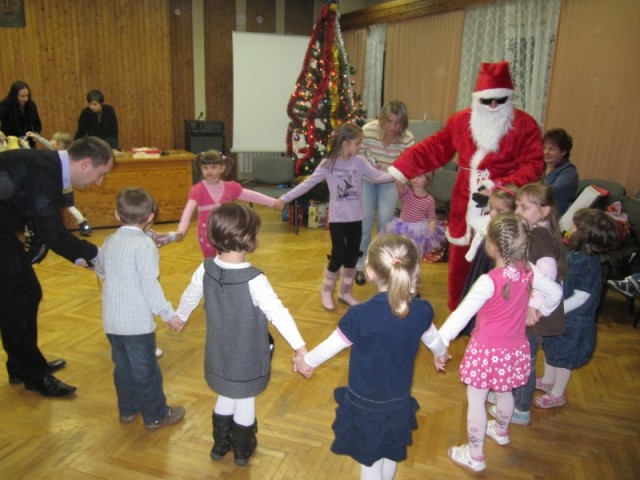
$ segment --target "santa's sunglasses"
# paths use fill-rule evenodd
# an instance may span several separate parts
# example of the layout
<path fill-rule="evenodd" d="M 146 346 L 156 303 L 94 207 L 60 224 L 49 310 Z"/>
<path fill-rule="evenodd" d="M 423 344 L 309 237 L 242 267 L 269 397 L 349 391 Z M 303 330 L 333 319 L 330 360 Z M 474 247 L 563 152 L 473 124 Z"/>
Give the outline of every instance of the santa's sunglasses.
<path fill-rule="evenodd" d="M 504 96 L 506 97 L 494 98 L 480 98 L 479 100 L 482 105 L 492 105 L 490 104 L 494 102 L 497 104 L 501 105 L 506 103 L 508 99 L 508 97 Z"/>

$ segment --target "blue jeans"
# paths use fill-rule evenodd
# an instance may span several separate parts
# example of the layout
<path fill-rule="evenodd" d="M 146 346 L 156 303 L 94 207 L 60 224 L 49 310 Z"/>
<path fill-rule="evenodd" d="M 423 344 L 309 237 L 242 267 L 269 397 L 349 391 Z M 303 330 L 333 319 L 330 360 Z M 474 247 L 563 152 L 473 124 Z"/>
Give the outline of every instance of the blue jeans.
<path fill-rule="evenodd" d="M 114 380 L 118 401 L 119 412 L 121 416 L 129 416 L 140 412 L 146 425 L 163 419 L 167 416 L 168 408 L 163 388 L 162 374 L 155 355 L 156 345 L 155 331 L 149 334 L 135 335 L 122 335 L 106 334 L 112 348 L 112 358 L 114 365 Z"/>
<path fill-rule="evenodd" d="M 536 381 L 536 360 L 538 351 L 541 343 L 542 337 L 538 335 L 527 335 L 530 346 L 531 364 L 531 372 L 527 384 L 512 390 L 514 398 L 514 405 L 517 410 L 523 412 L 529 412 L 534 396 Z"/>
<path fill-rule="evenodd" d="M 378 232 L 388 223 L 393 219 L 398 198 L 398 193 L 394 182 L 379 184 L 375 184 L 364 179 L 362 187 L 362 202 L 364 214 L 361 243 L 360 248 L 362 255 L 359 260 L 356 268 L 360 271 L 364 271 L 364 262 L 367 250 L 371 241 L 374 220 L 377 210 L 377 230 Z"/>

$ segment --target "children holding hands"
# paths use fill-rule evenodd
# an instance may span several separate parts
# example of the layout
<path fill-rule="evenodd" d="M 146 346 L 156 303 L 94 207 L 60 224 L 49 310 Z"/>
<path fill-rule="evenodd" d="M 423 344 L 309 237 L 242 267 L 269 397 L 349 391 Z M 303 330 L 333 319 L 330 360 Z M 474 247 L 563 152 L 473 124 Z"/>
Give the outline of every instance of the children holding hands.
<path fill-rule="evenodd" d="M 176 423 L 184 417 L 185 409 L 181 406 L 168 406 L 163 388 L 162 374 L 156 358 L 155 315 L 159 315 L 170 329 L 181 331 L 184 324 L 165 297 L 159 281 L 159 254 L 155 243 L 145 233 L 152 225 L 157 209 L 155 201 L 146 190 L 139 188 L 129 188 L 120 192 L 117 197 L 116 219 L 123 225 L 113 234 L 106 239 L 95 264 L 95 271 L 102 282 L 103 314 L 104 329 L 112 348 L 112 358 L 114 365 L 114 378 L 121 423 L 131 423 L 140 412 L 147 430 L 153 430 Z"/>
<path fill-rule="evenodd" d="M 507 445 L 510 441 L 508 434 L 508 427 L 514 408 L 513 389 L 527 383 L 531 369 L 530 349 L 525 332 L 525 325 L 531 289 L 540 292 L 542 300 L 539 311 L 544 315 L 551 313 L 561 301 L 562 291 L 560 285 L 546 276 L 533 264 L 527 263 L 528 229 L 525 221 L 515 214 L 506 213 L 495 216 L 489 224 L 486 241 L 486 252 L 495 260 L 495 268 L 488 273 L 480 276 L 458 307 L 448 318 L 439 331 L 447 347 L 476 313 L 476 326 L 472 333 L 459 369 L 461 379 L 467 386 L 468 409 L 467 420 L 468 443 L 450 448 L 448 453 L 453 462 L 476 472 L 482 471 L 486 467 L 483 452 L 484 435 L 490 436 L 498 445 Z M 495 392 L 497 401 L 496 420 L 487 421 L 485 404 L 489 391 Z"/>
<path fill-rule="evenodd" d="M 200 246 L 205 258 L 216 255 L 216 250 L 210 242 L 208 237 L 209 233 L 207 223 L 210 213 L 224 203 L 232 202 L 236 199 L 273 207 L 276 203 L 276 199 L 244 188 L 237 182 L 224 180 L 224 175 L 231 159 L 216 150 L 208 150 L 197 155 L 195 159 L 195 166 L 203 176 L 202 180 L 191 187 L 188 200 L 185 206 L 176 232 L 164 233 L 155 233 L 156 244 L 161 247 L 172 241 L 178 242 L 182 241 L 187 232 L 195 210 L 197 210 L 197 233 Z"/>
<path fill-rule="evenodd" d="M 205 377 L 209 387 L 219 395 L 212 414 L 214 444 L 210 453 L 211 459 L 220 460 L 233 448 L 235 465 L 246 466 L 257 445 L 257 423 L 255 411 L 255 397 L 268 386 L 271 369 L 271 354 L 267 321 L 272 322 L 298 355 L 306 355 L 305 343 L 290 313 L 282 304 L 264 274 L 244 259 L 257 248 L 257 234 L 261 224 L 260 217 L 250 208 L 234 203 L 225 203 L 212 212 L 208 221 L 209 238 L 219 255 L 206 259 L 196 270 L 180 301 L 178 316 L 185 322 L 204 295 L 207 326 L 205 349 Z"/>
<path fill-rule="evenodd" d="M 326 179 L 329 190 L 329 227 L 332 246 L 321 289 L 321 304 L 327 310 L 335 310 L 333 292 L 342 267 L 342 279 L 338 299 L 349 306 L 356 305 L 360 302 L 352 296 L 353 284 L 356 273 L 356 264 L 361 254 L 360 247 L 364 214 L 362 203 L 362 191 L 363 177 L 374 183 L 392 182 L 394 179 L 387 173 L 377 169 L 366 159 L 358 154 L 363 140 L 363 133 L 361 128 L 353 124 L 346 123 L 341 125 L 334 131 L 331 142 L 329 156 L 322 161 L 310 176 L 292 190 L 279 198 L 274 208 L 281 209 L 288 203 L 307 192 L 314 186 Z"/>
<path fill-rule="evenodd" d="M 350 308 L 340 321 L 337 328 L 329 337 L 310 352 L 293 358 L 294 370 L 309 378 L 313 370 L 345 348 L 351 347 L 348 386 L 335 389 L 335 396 L 338 406 L 333 427 L 336 436 L 331 448 L 334 453 L 349 455 L 361 464 L 361 479 L 392 479 L 398 462 L 407 458 L 407 446 L 411 444 L 412 430 L 417 429 L 416 412 L 420 406 L 411 395 L 415 360 L 421 341 L 435 354 L 437 370 L 443 370 L 449 355 L 433 322 L 434 312 L 430 302 L 415 296 L 421 257 L 415 243 L 408 238 L 400 235 L 387 234 L 377 237 L 370 245 L 367 257 L 366 273 L 369 280 L 376 283 L 379 293 L 364 303 Z"/>

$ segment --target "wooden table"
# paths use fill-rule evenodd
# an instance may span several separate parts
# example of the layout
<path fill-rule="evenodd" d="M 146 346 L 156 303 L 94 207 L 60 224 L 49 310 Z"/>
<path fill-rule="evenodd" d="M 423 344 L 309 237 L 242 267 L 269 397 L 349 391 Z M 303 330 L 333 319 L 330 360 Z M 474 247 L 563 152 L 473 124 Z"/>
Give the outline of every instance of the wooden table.
<path fill-rule="evenodd" d="M 158 204 L 157 222 L 170 222 L 179 221 L 192 183 L 192 161 L 195 154 L 182 150 L 170 150 L 168 155 L 157 158 L 133 158 L 132 152 L 125 152 L 123 156 L 116 157 L 114 167 L 99 186 L 93 185 L 85 189 L 74 189 L 75 205 L 85 216 L 92 228 L 102 227 L 119 226 L 114 216 L 116 196 L 122 189 L 134 186 L 143 187 L 149 191 Z M 69 214 L 65 211 L 65 222 L 69 228 L 76 229 L 77 225 Z"/>

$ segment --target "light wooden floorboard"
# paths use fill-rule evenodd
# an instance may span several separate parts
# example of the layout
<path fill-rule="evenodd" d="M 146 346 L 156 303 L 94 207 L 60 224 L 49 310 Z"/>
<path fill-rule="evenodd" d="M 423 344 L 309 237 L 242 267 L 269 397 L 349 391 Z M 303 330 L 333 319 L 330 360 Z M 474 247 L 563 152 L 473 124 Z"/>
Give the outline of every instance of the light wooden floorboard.
<path fill-rule="evenodd" d="M 310 381 L 290 372 L 291 349 L 273 328 L 276 344 L 271 384 L 257 399 L 258 449 L 246 468 L 234 467 L 231 453 L 220 462 L 211 461 L 211 413 L 216 396 L 206 385 L 203 376 L 204 314 L 197 308 L 182 335 L 158 326 L 158 343 L 165 353 L 160 360 L 168 401 L 187 407 L 184 422 L 152 433 L 145 430 L 140 420 L 123 426 L 118 421 L 109 345 L 102 329 L 100 295 L 94 274 L 74 266 L 51 253 L 36 269 L 44 290 L 39 322 L 40 347 L 49 359 L 64 357 L 69 365 L 56 375 L 79 389 L 75 397 L 68 399 L 48 399 L 8 384 L 6 370 L 0 371 L 0 478 L 5 479 L 256 479 L 358 479 L 359 467 L 351 458 L 330 453 L 334 412 L 333 389 L 347 382 L 348 350 L 319 368 Z M 434 372 L 430 353 L 423 347 L 418 356 L 413 392 L 422 407 L 418 413 L 419 426 L 406 461 L 399 463 L 396 480 L 485 478 L 500 479 L 640 479 L 640 367 L 639 330 L 631 328 L 633 318 L 621 296 L 611 291 L 598 327 L 598 348 L 590 364 L 576 371 L 568 389 L 566 407 L 544 411 L 534 407 L 532 426 L 511 426 L 511 445 L 502 448 L 488 440 L 485 449 L 487 470 L 477 476 L 450 463 L 446 448 L 466 442 L 466 392 L 457 375 L 457 369 L 467 338 L 452 343 L 453 359 L 445 375 Z M 286 306 L 291 310 L 310 348 L 332 332 L 345 308 L 341 304 L 333 314 L 320 307 L 318 290 L 329 249 L 328 231 L 302 228 L 297 237 L 273 210 L 256 207 L 263 219 L 259 248 L 249 259 L 264 271 Z M 161 281 L 168 297 L 175 305 L 202 257 L 192 229 L 184 242 L 161 249 Z M 437 326 L 446 319 L 446 264 L 422 264 L 422 294 L 434 304 Z M 364 300 L 375 292 L 372 285 L 356 288 L 355 296 Z M 112 230 L 97 230 L 90 239 L 99 245 Z M 158 231 L 170 231 L 175 225 L 157 225 Z M 0 361 L 7 361 L 3 350 Z"/>

